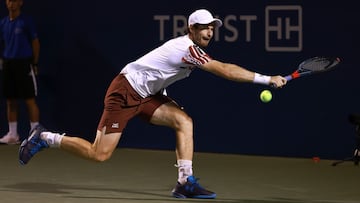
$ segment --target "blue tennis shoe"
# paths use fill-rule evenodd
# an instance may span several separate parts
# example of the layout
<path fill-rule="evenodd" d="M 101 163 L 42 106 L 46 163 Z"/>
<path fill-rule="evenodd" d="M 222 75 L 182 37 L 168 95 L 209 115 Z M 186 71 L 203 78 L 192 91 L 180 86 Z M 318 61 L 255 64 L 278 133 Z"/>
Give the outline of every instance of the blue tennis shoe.
<path fill-rule="evenodd" d="M 198 179 L 193 176 L 189 176 L 186 183 L 182 185 L 183 184 L 178 183 L 172 191 L 172 196 L 178 198 L 188 198 L 207 199 L 212 199 L 216 198 L 216 193 L 209 191 L 203 188 L 197 181 Z"/>
<path fill-rule="evenodd" d="M 28 138 L 23 141 L 20 146 L 19 153 L 19 161 L 21 165 L 23 165 L 27 164 L 34 155 L 40 151 L 45 148 L 48 148 L 49 146 L 46 141 L 40 138 L 40 134 L 45 131 L 47 131 L 44 127 L 39 124 L 31 130 L 29 134 L 30 134 Z"/>

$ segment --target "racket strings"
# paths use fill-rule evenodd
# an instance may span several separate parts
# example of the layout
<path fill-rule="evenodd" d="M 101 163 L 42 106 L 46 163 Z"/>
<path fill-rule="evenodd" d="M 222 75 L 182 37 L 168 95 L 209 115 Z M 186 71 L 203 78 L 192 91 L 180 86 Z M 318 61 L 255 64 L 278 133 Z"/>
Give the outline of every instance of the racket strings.
<path fill-rule="evenodd" d="M 334 59 L 328 58 L 316 58 L 309 61 L 305 61 L 302 65 L 301 63 L 301 69 L 313 71 L 319 72 L 317 71 L 325 71 L 325 70 L 334 66 L 338 63 L 338 61 Z"/>

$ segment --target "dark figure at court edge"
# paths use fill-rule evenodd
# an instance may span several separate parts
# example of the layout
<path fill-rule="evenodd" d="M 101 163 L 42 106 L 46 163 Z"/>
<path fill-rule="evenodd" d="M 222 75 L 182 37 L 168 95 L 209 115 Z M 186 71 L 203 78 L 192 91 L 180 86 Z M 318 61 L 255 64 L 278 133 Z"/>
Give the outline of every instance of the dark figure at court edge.
<path fill-rule="evenodd" d="M 3 78 L 2 83 L 3 93 L 6 99 L 8 124 L 9 130 L 7 134 L 0 138 L 0 143 L 11 144 L 20 144 L 20 137 L 18 133 L 18 124 L 19 102 L 24 101 L 26 105 L 30 122 L 30 129 L 32 129 L 39 124 L 39 109 L 35 98 L 37 95 L 37 83 L 36 79 L 40 48 L 40 44 L 35 24 L 32 17 L 24 14 L 21 11 L 23 0 L 6 0 L 6 4 L 8 11 L 8 16 L 4 17 L 0 22 L 0 44 L 4 47 L 2 56 L 3 58 Z"/>

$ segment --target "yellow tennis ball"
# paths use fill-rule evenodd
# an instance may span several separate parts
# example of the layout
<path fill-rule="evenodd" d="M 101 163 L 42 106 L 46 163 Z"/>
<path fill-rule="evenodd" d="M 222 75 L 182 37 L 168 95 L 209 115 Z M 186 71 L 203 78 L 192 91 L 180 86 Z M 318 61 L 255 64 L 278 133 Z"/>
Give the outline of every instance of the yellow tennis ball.
<path fill-rule="evenodd" d="M 272 99 L 272 95 L 271 91 L 267 90 L 263 90 L 260 95 L 260 98 L 262 102 L 266 103 L 271 101 Z"/>

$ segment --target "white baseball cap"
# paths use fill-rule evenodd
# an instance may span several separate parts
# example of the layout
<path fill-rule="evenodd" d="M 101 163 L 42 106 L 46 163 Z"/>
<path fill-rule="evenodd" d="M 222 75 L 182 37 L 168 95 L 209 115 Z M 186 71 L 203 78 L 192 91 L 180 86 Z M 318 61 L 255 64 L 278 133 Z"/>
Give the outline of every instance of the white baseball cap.
<path fill-rule="evenodd" d="M 222 26 L 222 21 L 219 19 L 213 17 L 213 16 L 208 10 L 204 9 L 200 9 L 195 11 L 189 16 L 188 21 L 188 26 L 196 24 L 209 24 L 214 22 L 216 27 L 218 27 Z"/>

